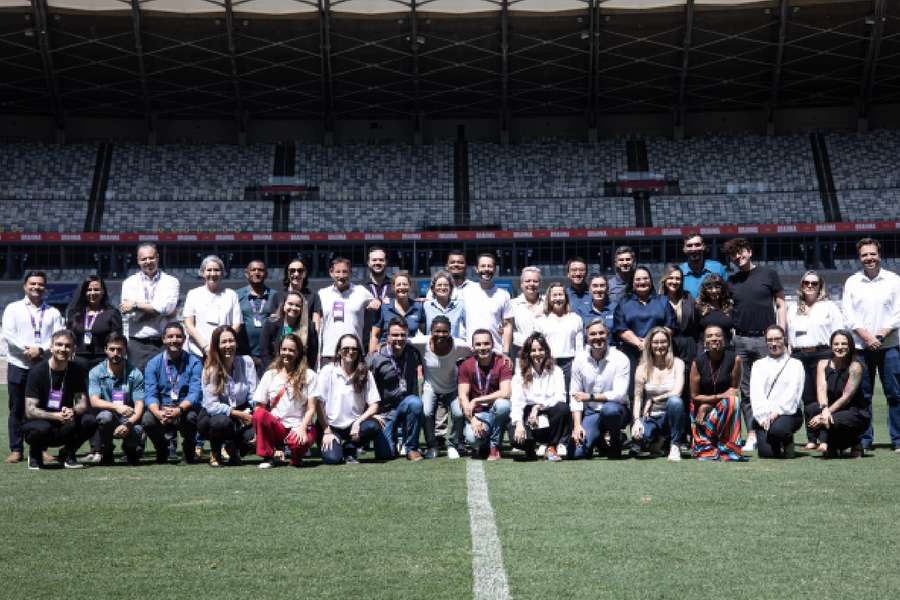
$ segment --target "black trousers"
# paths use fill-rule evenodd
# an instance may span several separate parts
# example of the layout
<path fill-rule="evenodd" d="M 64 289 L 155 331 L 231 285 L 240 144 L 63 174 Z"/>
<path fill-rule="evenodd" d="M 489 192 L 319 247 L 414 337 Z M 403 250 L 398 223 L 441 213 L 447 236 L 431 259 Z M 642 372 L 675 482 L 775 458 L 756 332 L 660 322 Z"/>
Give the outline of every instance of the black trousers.
<path fill-rule="evenodd" d="M 567 430 L 571 431 L 571 423 L 569 406 L 563 401 L 547 408 L 543 414 L 547 416 L 549 421 L 549 427 L 542 429 L 532 429 L 528 424 L 528 419 L 535 405 L 526 405 L 523 411 L 523 418 L 526 438 L 523 444 L 516 444 L 515 439 L 515 425 L 511 421 L 508 427 L 508 436 L 512 446 L 518 448 L 526 450 L 533 449 L 536 444 L 545 444 L 549 446 L 555 446 L 562 442 Z"/>
<path fill-rule="evenodd" d="M 182 437 L 182 447 L 185 459 L 192 460 L 195 455 L 197 424 L 199 413 L 197 407 L 191 407 L 187 412 L 178 417 L 174 424 L 163 425 L 150 410 L 146 410 L 142 418 L 142 426 L 147 436 L 152 442 L 156 451 L 158 461 L 168 460 L 169 456 L 169 440 L 177 438 L 179 432 Z"/>
<path fill-rule="evenodd" d="M 819 440 L 828 444 L 829 450 L 842 450 L 853 446 L 859 443 L 859 438 L 867 429 L 871 416 L 870 412 L 854 407 L 849 407 L 833 413 L 833 424 L 827 429 L 819 429 Z M 807 417 L 811 419 L 821 413 L 822 409 L 819 404 L 806 406 Z"/>
<path fill-rule="evenodd" d="M 8 431 L 10 451 L 23 451 L 22 427 L 25 419 L 25 390 L 28 370 L 9 364 L 8 369 L 8 401 L 9 405 L 8 422 Z"/>
<path fill-rule="evenodd" d="M 812 429 L 807 425 L 812 416 L 808 411 L 809 405 L 817 405 L 817 391 L 816 387 L 817 367 L 819 360 L 826 359 L 830 356 L 830 351 L 827 349 L 817 352 L 810 352 L 806 353 L 798 352 L 792 352 L 792 358 L 798 359 L 803 365 L 805 373 L 805 379 L 802 400 L 802 404 L 804 411 L 804 419 L 807 441 L 817 443 L 823 441 L 820 436 L 821 430 Z"/>
<path fill-rule="evenodd" d="M 757 453 L 760 458 L 784 458 L 784 446 L 793 441 L 793 435 L 800 428 L 803 418 L 799 411 L 792 415 L 779 415 L 770 425 L 768 431 L 759 426 L 754 420 L 753 426 L 757 437 Z"/>
<path fill-rule="evenodd" d="M 128 342 L 128 359 L 131 364 L 143 372 L 149 360 L 163 351 L 163 345 L 160 338 L 130 338 Z"/>
<path fill-rule="evenodd" d="M 49 447 L 63 446 L 67 456 L 73 456 L 80 446 L 93 435 L 97 428 L 96 418 L 91 413 L 90 414 L 76 415 L 74 419 L 65 423 L 41 419 L 28 420 L 23 425 L 21 429 L 24 440 L 29 444 L 30 456 L 39 459 L 44 451 Z"/>
<path fill-rule="evenodd" d="M 197 423 L 197 432 L 204 438 L 210 441 L 211 449 L 215 452 L 219 452 L 224 444 L 234 443 L 241 452 L 247 452 L 250 445 L 255 439 L 255 431 L 253 425 L 245 425 L 236 418 L 229 415 L 211 415 L 204 409 L 199 412 Z"/>

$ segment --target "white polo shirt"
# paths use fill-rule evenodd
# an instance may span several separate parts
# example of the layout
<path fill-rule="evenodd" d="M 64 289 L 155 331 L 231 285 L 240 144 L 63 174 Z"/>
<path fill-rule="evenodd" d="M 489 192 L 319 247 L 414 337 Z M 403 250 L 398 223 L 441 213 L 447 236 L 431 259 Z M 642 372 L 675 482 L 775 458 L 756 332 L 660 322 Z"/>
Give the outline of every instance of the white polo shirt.
<path fill-rule="evenodd" d="M 466 341 L 461 339 L 453 339 L 453 348 L 445 355 L 439 356 L 430 349 L 430 336 L 421 335 L 408 340 L 420 353 L 423 365 L 425 385 L 429 386 L 436 394 L 445 394 L 456 393 L 458 388 L 458 362 L 472 354 L 471 350 Z"/>
<path fill-rule="evenodd" d="M 380 399 L 375 381 L 371 371 L 368 374 L 368 379 L 365 389 L 359 393 L 355 391 L 350 380 L 341 367 L 330 362 L 319 370 L 314 395 L 323 406 L 329 427 L 344 428 L 350 427 L 355 420 L 364 413 L 369 405 L 378 403 Z"/>
<path fill-rule="evenodd" d="M 502 338 L 498 330 L 504 320 L 513 318 L 513 309 L 509 292 L 495 285 L 486 290 L 479 284 L 475 283 L 466 286 L 461 293 L 465 308 L 465 334 L 471 345 L 472 335 L 477 329 L 486 329 L 490 331 L 494 340 L 494 352 L 503 353 Z"/>
<path fill-rule="evenodd" d="M 341 336 L 350 333 L 358 336 L 365 349 L 367 341 L 362 339 L 365 311 L 366 305 L 375 298 L 370 291 L 363 286 L 351 284 L 342 293 L 333 285 L 318 290 L 319 307 L 321 316 L 319 338 L 320 336 L 320 356 L 327 357 L 334 356 L 337 343 Z"/>

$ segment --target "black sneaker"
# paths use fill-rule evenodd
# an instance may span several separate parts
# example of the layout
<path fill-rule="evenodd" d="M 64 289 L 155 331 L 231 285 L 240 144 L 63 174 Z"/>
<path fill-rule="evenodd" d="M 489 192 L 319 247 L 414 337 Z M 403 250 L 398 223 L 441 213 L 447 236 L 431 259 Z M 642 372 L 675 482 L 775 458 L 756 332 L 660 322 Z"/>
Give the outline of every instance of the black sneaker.
<path fill-rule="evenodd" d="M 359 464 L 359 461 L 355 453 L 348 453 L 344 458 L 344 460 L 345 464 L 350 465 L 355 465 Z"/>
<path fill-rule="evenodd" d="M 64 468 L 69 469 L 80 469 L 84 468 L 84 465 L 80 464 L 77 460 L 74 455 L 69 455 L 64 462 Z"/>
<path fill-rule="evenodd" d="M 32 457 L 29 457 L 27 464 L 27 469 L 36 471 L 42 469 L 44 465 L 40 459 Z"/>
<path fill-rule="evenodd" d="M 140 454 L 136 451 L 126 451 L 126 461 L 128 465 L 132 466 L 136 466 L 140 464 Z"/>

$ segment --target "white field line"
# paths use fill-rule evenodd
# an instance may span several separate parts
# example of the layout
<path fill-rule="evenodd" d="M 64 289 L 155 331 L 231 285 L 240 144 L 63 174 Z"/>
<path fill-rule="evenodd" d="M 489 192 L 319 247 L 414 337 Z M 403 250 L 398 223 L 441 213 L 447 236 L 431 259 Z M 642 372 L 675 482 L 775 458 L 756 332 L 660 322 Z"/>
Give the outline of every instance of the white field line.
<path fill-rule="evenodd" d="M 501 546 L 494 517 L 494 512 L 491 506 L 482 462 L 469 460 L 467 466 L 468 503 L 472 544 L 473 580 L 474 600 L 511 600 L 506 572 L 504 568 Z"/>

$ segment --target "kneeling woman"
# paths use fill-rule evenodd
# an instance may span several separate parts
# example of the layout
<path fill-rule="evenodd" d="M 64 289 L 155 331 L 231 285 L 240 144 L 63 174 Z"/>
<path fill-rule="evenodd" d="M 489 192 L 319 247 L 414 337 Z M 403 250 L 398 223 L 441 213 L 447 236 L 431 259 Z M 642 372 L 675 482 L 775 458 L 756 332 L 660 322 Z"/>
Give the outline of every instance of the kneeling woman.
<path fill-rule="evenodd" d="M 742 368 L 741 360 L 734 351 L 725 348 L 725 334 L 719 325 L 708 325 L 704 330 L 703 336 L 705 352 L 699 354 L 691 368 L 690 381 L 692 400 L 692 455 L 699 460 L 714 460 L 743 461 L 739 404 L 736 396 L 740 383 Z"/>
<path fill-rule="evenodd" d="M 255 437 L 252 425 L 251 402 L 257 386 L 257 378 L 254 364 L 250 356 L 237 356 L 237 333 L 230 325 L 220 325 L 213 330 L 202 375 L 203 395 L 203 407 L 197 425 L 199 434 L 209 440 L 211 445 L 210 466 L 219 467 L 222 461 L 222 449 L 224 444 L 229 456 L 229 464 L 240 464 L 240 453 L 251 450 Z"/>
<path fill-rule="evenodd" d="M 519 355 L 519 368 L 511 383 L 511 422 L 509 428 L 509 436 L 515 447 L 524 449 L 529 458 L 535 458 L 535 444 L 539 443 L 547 446 L 545 456 L 548 461 L 561 461 L 557 448 L 565 432 L 570 412 L 566 402 L 565 381 L 562 369 L 556 365 L 547 341 L 541 333 L 533 333 L 525 341 Z"/>
<path fill-rule="evenodd" d="M 292 466 L 299 467 L 303 457 L 316 440 L 316 431 L 311 422 L 316 413 L 313 394 L 317 379 L 315 372 L 308 368 L 306 350 L 298 334 L 288 333 L 278 341 L 276 358 L 264 373 L 254 396 L 256 407 L 252 417 L 256 435 L 256 453 L 263 459 L 258 468 L 266 469 L 274 466 L 276 454 L 282 452 L 285 445 L 290 452 Z"/>
<path fill-rule="evenodd" d="M 334 351 L 336 357 L 333 363 L 323 366 L 318 375 L 315 395 L 318 422 L 324 433 L 320 446 L 323 462 L 327 464 L 357 464 L 357 448 L 361 445 L 374 440 L 381 434 L 382 426 L 377 413 L 380 399 L 374 378 L 369 370 L 363 357 L 362 344 L 354 334 L 346 334 L 340 337 Z"/>
<path fill-rule="evenodd" d="M 662 438 L 668 438 L 670 443 L 668 461 L 681 461 L 680 446 L 683 438 L 685 425 L 685 411 L 683 402 L 680 396 L 684 385 L 684 362 L 674 355 L 672 336 L 665 327 L 654 327 L 647 335 L 648 342 L 644 347 L 642 359 L 635 374 L 635 393 L 633 407 L 634 424 L 632 428 L 632 438 L 641 450 L 647 450 L 652 443 Z"/>
<path fill-rule="evenodd" d="M 800 408 L 804 386 L 805 376 L 803 364 L 786 352 L 786 334 L 779 325 L 771 325 L 764 331 L 768 356 L 758 360 L 753 365 L 750 382 L 750 391 L 753 416 L 753 428 L 757 441 L 757 455 L 762 458 L 794 458 L 793 436 L 803 423 Z"/>
<path fill-rule="evenodd" d="M 811 429 L 820 432 L 819 437 L 827 446 L 825 458 L 837 457 L 844 448 L 852 447 L 851 457 L 861 457 L 863 452 L 858 438 L 865 432 L 871 417 L 866 397 L 869 392 L 864 365 L 855 359 L 856 351 L 851 331 L 841 329 L 834 332 L 830 337 L 831 357 L 818 362 L 817 368 L 817 406 L 807 406 L 807 414 L 811 416 L 808 424 Z"/>

